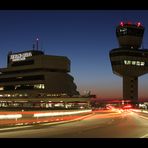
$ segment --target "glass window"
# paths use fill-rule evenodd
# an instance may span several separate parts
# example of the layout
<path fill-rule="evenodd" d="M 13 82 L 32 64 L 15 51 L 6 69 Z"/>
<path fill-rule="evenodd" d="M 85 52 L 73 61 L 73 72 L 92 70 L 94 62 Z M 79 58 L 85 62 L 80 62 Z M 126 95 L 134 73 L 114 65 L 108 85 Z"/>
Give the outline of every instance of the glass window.
<path fill-rule="evenodd" d="M 122 28 L 117 28 L 116 33 L 117 36 L 122 36 L 126 35 L 135 36 L 142 37 L 144 33 L 144 29 L 143 28 L 139 28 L 135 27 L 137 28 L 127 27 L 120 27 Z"/>
<path fill-rule="evenodd" d="M 43 84 L 36 84 L 35 83 L 34 88 L 39 89 L 45 89 L 45 85 Z"/>
<path fill-rule="evenodd" d="M 127 64 L 127 60 L 124 60 L 124 64 Z"/>
<path fill-rule="evenodd" d="M 137 61 L 137 64 L 135 65 L 140 66 L 141 65 L 140 61 Z"/>
<path fill-rule="evenodd" d="M 136 61 L 132 61 L 132 65 L 136 65 Z"/>
<path fill-rule="evenodd" d="M 129 60 L 124 60 L 124 64 L 129 65 L 131 64 L 131 61 Z"/>
<path fill-rule="evenodd" d="M 18 77 L 2 78 L 0 80 L 0 82 L 8 82 L 12 81 L 16 82 L 23 81 L 27 81 L 31 80 L 29 81 L 38 80 L 44 80 L 45 79 L 44 75 L 34 75 L 30 76 Z"/>
<path fill-rule="evenodd" d="M 124 60 L 124 64 L 126 65 L 130 65 L 143 66 L 145 65 L 145 62 L 137 61 Z"/>
<path fill-rule="evenodd" d="M 120 34 L 124 35 L 127 34 L 127 28 L 120 28 Z"/>
<path fill-rule="evenodd" d="M 0 87 L 0 91 L 4 90 L 4 87 Z"/>
<path fill-rule="evenodd" d="M 145 62 L 141 62 L 141 66 L 144 66 L 145 64 Z"/>

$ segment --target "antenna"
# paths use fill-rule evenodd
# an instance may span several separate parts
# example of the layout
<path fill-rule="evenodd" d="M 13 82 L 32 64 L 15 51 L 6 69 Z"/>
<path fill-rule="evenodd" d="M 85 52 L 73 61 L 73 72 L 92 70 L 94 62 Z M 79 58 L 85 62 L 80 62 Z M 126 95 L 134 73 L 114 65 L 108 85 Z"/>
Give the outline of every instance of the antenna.
<path fill-rule="evenodd" d="M 41 41 L 41 51 L 43 48 L 42 42 Z"/>
<path fill-rule="evenodd" d="M 35 50 L 35 44 L 33 42 L 33 50 Z"/>
<path fill-rule="evenodd" d="M 42 41 L 41 44 L 41 49 L 44 53 L 43 43 Z"/>
<path fill-rule="evenodd" d="M 38 43 L 39 39 L 37 37 L 36 42 L 36 47 L 38 51 Z"/>

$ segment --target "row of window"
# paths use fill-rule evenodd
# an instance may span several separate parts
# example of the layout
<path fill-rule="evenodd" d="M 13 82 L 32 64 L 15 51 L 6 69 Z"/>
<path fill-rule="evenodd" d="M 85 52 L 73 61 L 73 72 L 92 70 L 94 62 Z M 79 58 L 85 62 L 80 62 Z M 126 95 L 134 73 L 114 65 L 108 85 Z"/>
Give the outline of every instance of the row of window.
<path fill-rule="evenodd" d="M 37 68 L 35 69 L 28 69 L 20 70 L 14 71 L 16 70 L 10 71 L 5 71 L 1 72 L 0 70 L 0 75 L 11 74 L 17 74 L 15 73 L 19 74 L 18 73 L 20 74 L 29 73 L 29 74 L 33 72 L 41 72 L 39 71 L 46 72 L 55 72 L 66 73 L 69 71 L 65 69 L 53 69 L 49 68 L 51 69 L 45 68 Z"/>
<path fill-rule="evenodd" d="M 13 66 L 19 66 L 32 65 L 34 64 L 34 60 L 29 60 L 27 61 L 22 61 L 14 62 L 10 65 Z"/>
<path fill-rule="evenodd" d="M 134 61 L 128 60 L 124 60 L 124 64 L 126 65 L 130 65 L 143 66 L 145 65 L 145 62 L 141 61 Z"/>
<path fill-rule="evenodd" d="M 16 93 L 14 94 L 0 94 L 0 97 L 28 97 L 29 95 L 30 94 L 24 93 L 25 94 L 20 93 Z M 35 95 L 41 97 L 43 96 L 50 97 L 60 97 L 69 96 L 65 93 L 53 94 L 54 93 L 50 94 L 51 93 L 47 94 L 39 94 Z"/>
<path fill-rule="evenodd" d="M 21 85 L 17 85 L 13 86 L 15 85 L 3 86 L 0 87 L 0 91 L 7 90 L 19 90 L 32 89 L 45 89 L 45 85 L 43 84 L 36 84 L 32 85 L 28 84 L 25 85 L 25 84 Z"/>
<path fill-rule="evenodd" d="M 124 60 L 122 61 L 112 61 L 112 64 L 115 65 L 127 65 L 140 66 L 148 66 L 148 63 L 143 61 L 136 61 L 128 60 Z"/>
<path fill-rule="evenodd" d="M 144 33 L 144 29 L 138 28 L 131 28 L 127 27 L 123 27 L 121 28 L 117 28 L 116 33 L 117 36 L 121 36 L 128 35 L 142 37 Z"/>
<path fill-rule="evenodd" d="M 44 78 L 45 80 L 44 75 L 34 75 L 32 76 L 26 76 L 20 77 L 22 76 L 18 77 L 4 78 L 0 78 L 0 82 L 13 82 L 26 81 L 33 80 L 31 81 L 36 80 L 44 80 Z"/>

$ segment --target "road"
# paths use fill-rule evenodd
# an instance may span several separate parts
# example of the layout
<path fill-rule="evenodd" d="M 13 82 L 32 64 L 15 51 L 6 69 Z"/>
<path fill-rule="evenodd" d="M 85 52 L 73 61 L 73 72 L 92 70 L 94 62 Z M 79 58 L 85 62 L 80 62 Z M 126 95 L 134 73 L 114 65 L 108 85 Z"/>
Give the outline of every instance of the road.
<path fill-rule="evenodd" d="M 81 120 L 62 124 L 52 125 L 47 124 L 49 123 L 37 125 L 32 125 L 22 129 L 3 131 L 0 132 L 0 138 L 148 138 L 148 118 L 143 118 L 136 113 L 129 111 L 128 111 L 120 113 L 116 112 L 94 112 L 92 115 L 85 118 Z"/>

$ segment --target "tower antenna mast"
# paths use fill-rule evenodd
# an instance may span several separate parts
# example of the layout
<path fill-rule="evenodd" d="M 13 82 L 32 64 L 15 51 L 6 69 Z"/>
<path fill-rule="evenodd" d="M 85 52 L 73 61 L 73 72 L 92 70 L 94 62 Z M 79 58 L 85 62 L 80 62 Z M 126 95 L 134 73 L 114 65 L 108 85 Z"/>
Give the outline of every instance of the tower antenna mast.
<path fill-rule="evenodd" d="M 33 50 L 35 50 L 35 44 L 33 42 Z"/>
<path fill-rule="evenodd" d="M 39 38 L 37 38 L 36 41 L 36 48 L 38 51 L 38 44 Z"/>

